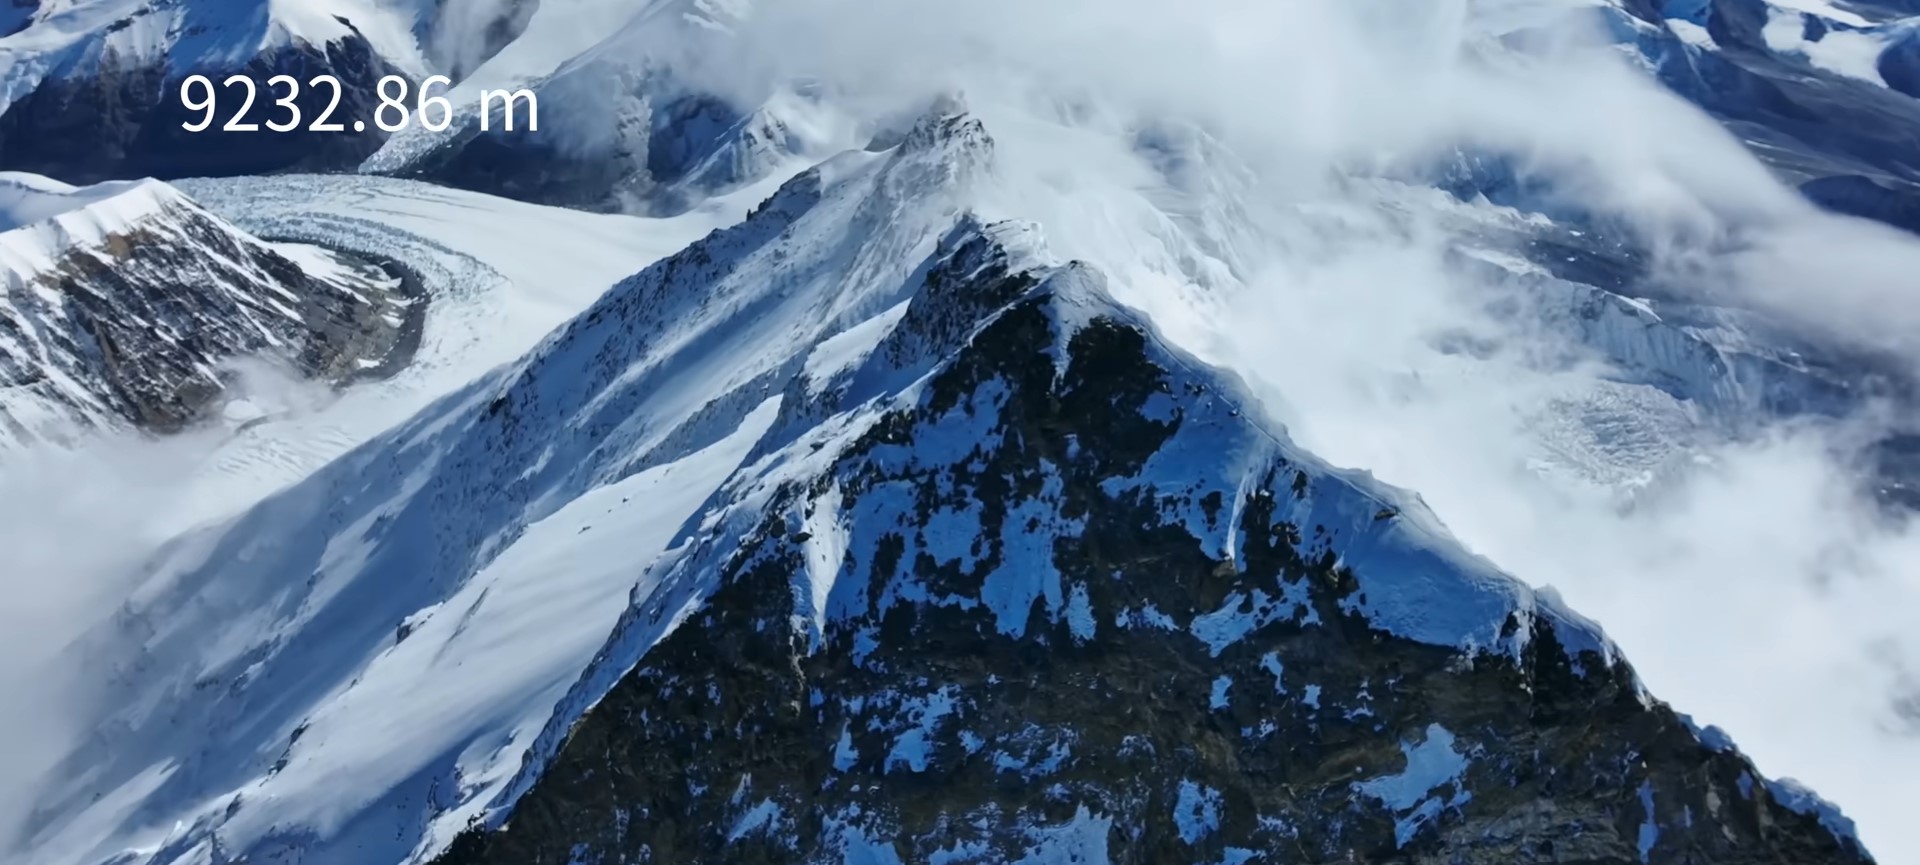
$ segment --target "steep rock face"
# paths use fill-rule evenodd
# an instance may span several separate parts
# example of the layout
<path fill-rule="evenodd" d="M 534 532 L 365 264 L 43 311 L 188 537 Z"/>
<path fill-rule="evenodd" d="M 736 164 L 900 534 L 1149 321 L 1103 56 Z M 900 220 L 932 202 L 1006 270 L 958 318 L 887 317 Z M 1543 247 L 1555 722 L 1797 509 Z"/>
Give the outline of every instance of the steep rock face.
<path fill-rule="evenodd" d="M 1418 503 L 1363 476 L 1330 469 L 1242 413 L 1236 384 L 1162 345 L 1149 328 L 1108 301 L 1098 275 L 1080 266 L 1028 270 L 1006 252 L 1006 228 L 958 238 L 872 353 L 831 380 L 825 400 L 849 406 L 756 463 L 712 505 L 684 551 L 661 562 L 663 586 L 637 602 L 565 705 L 587 709 L 577 722 L 558 712 L 520 774 L 524 793 L 501 826 L 469 830 L 440 863 L 683 862 L 1867 862 L 1869 857 L 1795 787 L 1761 783 L 1744 757 L 1647 697 L 1598 629 L 1456 549 Z"/>
<path fill-rule="evenodd" d="M 1920 235 L 1920 183 L 1905 182 L 1888 178 L 1878 180 L 1856 175 L 1830 175 L 1801 184 L 1800 191 L 1817 204 L 1832 211 L 1874 220 Z"/>
<path fill-rule="evenodd" d="M 377 149 L 386 136 L 372 121 L 378 79 L 390 74 L 419 78 L 424 67 L 406 21 L 387 20 L 353 4 L 302 9 L 290 19 L 275 7 L 244 11 L 216 2 L 155 3 L 132 6 L 95 2 L 74 4 L 40 19 L 26 21 L 19 33 L 0 38 L 0 169 L 35 172 L 78 184 L 144 177 L 162 178 L 336 169 L 353 166 Z M 222 85 L 236 73 L 252 79 L 258 94 L 239 122 L 287 122 L 286 109 L 273 103 L 285 92 L 265 82 L 285 73 L 299 80 L 300 127 L 288 132 L 222 130 L 246 103 L 241 88 Z M 206 131 L 188 132 L 181 124 L 200 122 L 205 116 L 182 105 L 181 84 L 192 75 L 207 75 L 216 84 L 216 122 Z M 334 93 L 309 81 L 322 73 L 340 80 L 340 95 L 327 120 L 344 126 L 340 132 L 311 132 L 307 126 L 328 112 Z M 355 120 L 365 121 L 365 130 L 354 132 Z"/>
<path fill-rule="evenodd" d="M 1876 69 L 1891 88 L 1920 100 L 1920 28 L 1915 28 L 1889 46 L 1876 62 Z M 1920 9 L 1912 13 L 1920 16 Z"/>
<path fill-rule="evenodd" d="M 1657 40 L 1642 37 L 1641 44 L 1664 84 L 1721 118 L 1740 137 L 1756 144 L 1755 153 L 1794 179 L 1859 170 L 1860 166 L 1913 180 L 1913 169 L 1901 154 L 1911 148 L 1911 131 L 1920 121 L 1920 101 L 1883 85 L 1812 64 L 1804 50 L 1807 41 L 1817 41 L 1841 26 L 1811 13 L 1800 13 L 1755 0 L 1717 0 L 1688 14 L 1667 16 L 1690 21 L 1706 31 L 1712 45 L 1687 44 L 1663 28 Z"/>
<path fill-rule="evenodd" d="M 0 396 L 0 437 L 15 444 L 58 433 L 68 423 L 95 426 L 123 421 L 154 431 L 174 431 L 198 417 L 226 385 L 220 368 L 235 356 L 269 351 L 308 375 L 339 382 L 377 369 L 400 341 L 405 303 L 399 295 L 399 279 L 374 266 L 340 260 L 316 248 L 300 248 L 317 274 L 208 213 L 174 189 L 156 181 L 109 184 L 82 190 L 26 174 L 0 175 L 0 194 L 20 205 L 16 210 L 57 210 L 0 233 Z"/>
<path fill-rule="evenodd" d="M 983 171 L 994 147 L 977 120 L 961 115 L 929 117 L 891 151 L 845 153 L 793 179 L 747 218 L 626 279 L 520 360 L 490 373 L 231 521 L 185 537 L 154 556 L 140 593 L 73 651 L 112 673 L 90 731 L 37 801 L 20 857 L 44 863 L 203 863 L 210 852 L 251 862 L 356 865 L 429 859 L 502 791 L 556 705 L 610 632 L 629 595 L 654 585 L 645 565 L 681 540 L 686 521 L 766 436 L 788 436 L 808 415 L 787 405 L 786 383 L 803 390 L 808 364 L 824 342 L 848 353 L 862 344 L 839 337 L 885 315 L 918 288 L 928 258 L 959 217 L 958 192 Z M 179 769 L 155 776 L 156 760 Z M 175 827 L 156 841 L 151 825 Z"/>

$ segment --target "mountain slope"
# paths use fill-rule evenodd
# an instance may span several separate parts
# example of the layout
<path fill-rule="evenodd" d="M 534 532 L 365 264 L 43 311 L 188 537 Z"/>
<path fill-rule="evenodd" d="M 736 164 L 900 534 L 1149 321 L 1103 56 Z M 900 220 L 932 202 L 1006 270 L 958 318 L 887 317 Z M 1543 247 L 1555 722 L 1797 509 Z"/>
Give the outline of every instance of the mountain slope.
<path fill-rule="evenodd" d="M 16 446 L 44 436 L 63 437 L 72 423 L 88 428 L 125 422 L 160 432 L 178 429 L 207 411 L 226 383 L 222 368 L 233 358 L 268 350 L 307 375 L 342 382 L 404 360 L 403 325 L 407 309 L 400 278 L 366 262 L 349 260 L 314 246 L 268 244 L 234 228 L 162 182 L 142 181 L 73 188 L 34 174 L 0 173 L 0 414 L 0 441 Z"/>
<path fill-rule="evenodd" d="M 362 165 L 362 170 L 418 178 L 540 203 L 639 213 L 677 213 L 705 198 L 761 179 L 810 143 L 805 134 L 817 109 L 807 97 L 782 89 L 745 105 L 689 85 L 674 69 L 687 58 L 728 52 L 729 27 L 751 12 L 747 4 L 658 0 L 636 4 L 584 3 L 585 9 L 562 8 L 537 12 L 522 38 L 454 89 L 452 99 L 464 110 L 450 129 L 436 133 L 421 127 L 396 136 Z M 490 131 L 481 131 L 477 94 L 485 88 L 526 88 L 537 95 L 542 117 L 538 130 L 527 130 L 524 117 L 511 132 L 501 116 L 490 119 Z M 576 16 L 619 21 L 618 9 L 629 16 L 608 35 L 590 44 L 579 44 Z"/>
<path fill-rule="evenodd" d="M 950 118 L 929 122 L 893 151 L 847 154 L 794 179 L 750 217 L 626 281 L 520 361 L 487 375 L 226 524 L 184 537 L 156 558 L 138 595 L 76 652 L 115 671 L 88 740 L 50 780 L 29 827 L 28 854 L 50 862 L 97 862 L 128 850 L 136 861 L 190 862 L 216 846 L 228 855 L 350 863 L 432 856 L 507 784 L 551 710 L 611 628 L 644 562 L 664 549 L 683 515 L 691 514 L 780 413 L 777 391 L 821 341 L 900 302 L 915 270 L 958 215 L 954 196 L 992 148 L 975 122 Z M 542 595 L 548 557 L 609 524 L 643 521 L 659 534 L 611 533 L 606 568 L 580 575 L 579 593 Z M 544 616 L 578 615 L 575 638 L 555 643 L 506 674 L 468 660 L 482 646 L 510 647 Z M 456 703 L 375 699 L 378 693 L 457 694 Z M 446 705 L 463 706 L 459 723 L 444 723 Z M 499 601 L 513 596 L 549 600 L 557 606 Z M 394 738 L 400 728 L 428 738 Z"/>
<path fill-rule="evenodd" d="M 1761 785 L 1743 757 L 1647 697 L 1597 628 L 1455 548 L 1419 502 L 1357 474 L 1332 470 L 1250 417 L 1236 382 L 1165 347 L 1147 326 L 1107 298 L 1099 274 L 1078 265 L 1032 270 L 1026 231 L 999 227 L 956 231 L 916 294 L 863 357 L 827 377 L 816 405 L 845 407 L 753 464 L 686 528 L 587 675 L 549 725 L 495 826 L 471 830 L 437 862 L 718 861 L 767 862 L 1527 861 L 1658 862 L 1869 861 L 1832 815 L 1810 807 L 1794 787 Z M 788 385 L 789 401 L 824 384 L 813 376 Z"/>
<path fill-rule="evenodd" d="M 1824 207 L 1913 230 L 1912 209 L 1920 205 L 1920 168 L 1910 159 L 1913 129 L 1920 126 L 1920 96 L 1904 77 L 1920 31 L 1920 15 L 1868 5 L 1758 0 L 1653 3 L 1633 1 L 1616 4 L 1611 24 L 1619 41 L 1631 46 L 1663 84 L 1715 116 L 1762 160 Z"/>
<path fill-rule="evenodd" d="M 393 376 L 340 391 L 339 398 L 251 423 L 209 456 L 201 476 L 215 483 L 181 491 L 227 514 L 246 508 L 268 491 L 296 481 L 499 366 L 516 361 L 613 284 L 721 226 L 736 222 L 772 188 L 750 189 L 669 221 L 547 208 L 410 181 L 358 175 L 283 175 L 271 177 L 200 179 L 178 183 L 209 210 L 252 233 L 317 245 L 376 261 L 402 262 L 418 279 L 425 305 L 417 349 L 408 364 Z"/>
<path fill-rule="evenodd" d="M 1252 851 L 1422 850 L 1440 832 L 1488 855 L 1533 849 L 1677 861 L 1695 851 L 1737 863 L 1768 855 L 1863 859 L 1818 822 L 1829 816 L 1646 700 L 1599 630 L 1456 547 L 1416 501 L 1355 474 L 1330 469 L 1245 412 L 1234 380 L 1169 349 L 1110 299 L 1090 267 L 1049 263 L 1033 228 L 970 219 L 963 203 L 996 149 L 981 123 L 947 103 L 893 143 L 838 156 L 788 182 L 749 217 L 626 280 L 534 349 L 231 521 L 180 539 L 152 561 L 139 592 L 75 651 L 115 671 L 84 745 L 46 783 L 23 853 L 38 862 L 425 862 L 474 825 L 450 857 L 567 862 L 579 851 L 720 854 L 728 833 L 784 859 L 884 854 L 895 831 L 922 838 L 892 855 L 917 859 L 946 844 L 964 861 L 996 861 L 1085 832 L 1084 848 L 1190 843 L 1232 862 Z M 694 763 L 689 783 L 622 780 Z M 1453 768 L 1437 777 L 1405 772 L 1402 756 Z M 1499 816 L 1537 797 L 1557 810 Z M 897 813 L 862 797 L 920 803 Z M 714 829 L 677 828 L 689 812 Z"/>
<path fill-rule="evenodd" d="M 218 83 L 235 74 L 248 75 L 261 90 L 243 121 L 284 121 L 284 109 L 275 107 L 264 82 L 277 74 L 291 74 L 303 84 L 296 104 L 304 118 L 318 118 L 329 108 L 332 92 L 306 83 L 319 74 L 335 75 L 342 88 L 333 120 L 351 128 L 353 119 L 370 120 L 379 78 L 392 73 L 418 80 L 428 74 L 436 18 L 431 5 L 413 0 L 351 0 L 284 2 L 86 0 L 43 4 L 14 32 L 0 33 L 0 170 L 28 170 L 76 183 L 147 176 L 163 178 L 349 167 L 377 148 L 386 135 L 370 123 L 363 132 L 222 132 L 219 127 L 243 106 L 238 87 L 218 93 L 218 125 L 202 133 L 187 132 L 180 124 L 202 119 L 182 104 L 181 83 L 192 74 L 206 74 Z"/>

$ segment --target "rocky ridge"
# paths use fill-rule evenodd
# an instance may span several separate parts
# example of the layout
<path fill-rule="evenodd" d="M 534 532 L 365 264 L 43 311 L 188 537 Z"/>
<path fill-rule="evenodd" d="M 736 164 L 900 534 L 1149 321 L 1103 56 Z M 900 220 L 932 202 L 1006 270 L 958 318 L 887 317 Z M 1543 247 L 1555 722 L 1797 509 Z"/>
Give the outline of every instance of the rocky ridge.
<path fill-rule="evenodd" d="M 0 180 L 0 189 L 39 199 L 72 199 L 60 211 L 0 233 L 0 404 L 0 428 L 13 444 L 66 435 L 71 429 L 122 424 L 160 432 L 179 430 L 210 410 L 230 377 L 226 364 L 236 357 L 264 353 L 311 377 L 338 382 L 379 371 L 403 341 L 408 302 L 402 295 L 401 278 L 369 262 L 345 259 L 316 247 L 276 246 L 240 232 L 160 181 L 137 181 L 80 190 L 30 175 L 10 174 Z"/>
<path fill-rule="evenodd" d="M 1148 322 L 1114 302 L 1097 269 L 1051 258 L 1036 227 L 969 216 L 965 191 L 990 169 L 996 145 L 981 122 L 946 102 L 904 133 L 801 172 L 747 217 L 624 281 L 516 364 L 499 369 L 234 520 L 179 540 L 154 558 L 146 587 L 82 646 L 115 671 L 105 716 L 32 818 L 43 838 L 70 833 L 162 760 L 175 768 L 114 805 L 126 826 L 173 825 L 161 840 L 89 831 L 77 862 L 1081 862 L 1868 862 L 1842 816 L 1796 785 L 1768 781 L 1715 730 L 1700 730 L 1647 694 L 1597 627 L 1461 549 L 1414 496 L 1320 462 L 1251 409 L 1236 380 L 1167 345 Z M 521 614 L 580 572 L 603 569 L 616 600 L 606 621 L 572 617 L 585 651 L 522 670 Z M 640 495 L 684 499 L 684 511 L 619 527 Z M 519 647 L 471 670 L 475 644 Z"/>
<path fill-rule="evenodd" d="M 1416 498 L 1316 461 L 1247 411 L 1235 381 L 1164 345 L 1149 325 L 1109 300 L 1100 274 L 1080 264 L 1045 265 L 1031 227 L 962 222 L 925 266 L 914 293 L 851 364 L 790 379 L 781 397 L 787 428 L 682 531 L 684 542 L 650 568 L 660 587 L 641 595 L 555 715 L 491 820 L 470 829 L 438 863 L 686 862 L 1867 862 L 1841 817 L 1793 785 L 1764 782 L 1732 745 L 1648 696 L 1598 628 L 1456 548 Z"/>

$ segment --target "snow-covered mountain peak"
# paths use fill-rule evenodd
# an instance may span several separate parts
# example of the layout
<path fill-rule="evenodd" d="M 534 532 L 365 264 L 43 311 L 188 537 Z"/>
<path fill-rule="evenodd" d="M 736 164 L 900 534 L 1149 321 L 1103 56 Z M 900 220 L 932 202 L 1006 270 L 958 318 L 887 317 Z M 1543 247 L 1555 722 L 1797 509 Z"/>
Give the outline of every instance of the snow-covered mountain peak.
<path fill-rule="evenodd" d="M 687 69 L 738 50 L 729 23 L 751 13 L 746 4 L 671 1 L 635 4 L 605 3 L 542 7 L 532 15 L 526 33 L 454 87 L 450 97 L 458 107 L 455 122 L 440 132 L 417 127 L 392 137 L 360 166 L 362 172 L 405 175 L 532 201 L 595 209 L 672 215 L 765 178 L 799 169 L 798 153 L 811 152 L 810 164 L 845 144 L 818 130 L 828 114 L 792 87 L 775 87 L 752 92 L 712 92 L 705 77 L 686 74 Z M 477 108 L 479 90 L 523 86 L 538 95 L 542 118 L 539 131 L 505 132 L 496 121 L 483 132 Z M 578 16 L 603 24 L 598 28 L 581 24 Z"/>
<path fill-rule="evenodd" d="M 845 333 L 890 329 L 842 380 L 893 382 L 893 390 L 859 393 L 794 436 L 774 437 L 683 526 L 678 540 L 651 566 L 609 641 L 558 707 L 490 819 L 468 831 L 437 861 L 448 865 L 641 856 L 664 848 L 703 859 L 764 853 L 795 862 L 914 861 L 960 849 L 960 861 L 1014 861 L 1023 853 L 1107 862 L 1116 839 L 1130 850 L 1196 850 L 1201 862 L 1280 845 L 1323 859 L 1390 857 L 1425 844 L 1502 860 L 1514 850 L 1577 849 L 1604 860 L 1621 850 L 1714 848 L 1717 857 L 1784 844 L 1836 862 L 1865 860 L 1782 795 L 1762 805 L 1779 831 L 1705 830 L 1712 802 L 1755 791 L 1745 760 L 1706 745 L 1664 706 L 1643 702 L 1632 674 L 1595 626 L 1460 550 L 1413 501 L 1356 473 L 1333 471 L 1248 414 L 1232 378 L 1170 348 L 1084 264 L 1015 271 L 994 237 L 1026 238 L 1026 228 L 965 222 L 939 248 L 901 314 Z M 1576 832 L 1554 817 L 1502 824 L 1555 764 L 1613 777 L 1576 808 L 1609 811 L 1639 799 L 1660 834 L 1584 820 Z M 956 297 L 988 309 L 929 369 L 902 378 L 893 339 L 921 345 Z M 1422 746 L 1442 750 L 1450 769 L 1403 794 L 1399 774 Z M 1626 736 L 1563 737 L 1597 710 L 1637 715 Z M 1530 709 L 1502 719 L 1501 701 L 1468 695 L 1522 688 Z M 1321 773 L 1321 749 L 1344 749 L 1359 764 Z M 875 785 L 927 790 L 913 802 L 865 791 Z M 1711 759 L 1707 781 L 1684 768 Z M 642 816 L 667 813 L 685 830 Z"/>
<path fill-rule="evenodd" d="M 120 205 L 133 204 L 133 199 L 124 196 L 137 196 L 141 203 L 134 206 L 141 211 L 149 210 L 139 204 L 159 205 L 171 191 L 169 187 L 151 180 L 99 184 L 83 189 L 35 174 L 20 172 L 0 172 L 0 233 L 33 223 L 54 218 L 73 210 L 92 207 L 113 199 L 122 199 Z"/>
<path fill-rule="evenodd" d="M 340 82 L 338 95 L 323 86 L 302 86 L 293 103 L 305 118 L 338 111 L 335 121 L 371 117 L 377 80 L 390 73 L 417 79 L 436 71 L 421 47 L 437 33 L 433 4 L 404 0 L 85 0 L 41 7 L 16 31 L 0 35 L 0 170 L 23 169 L 80 183 L 145 176 L 166 178 L 300 167 L 333 167 L 358 162 L 386 136 L 377 129 L 331 133 L 306 130 L 248 135 L 182 129 L 198 117 L 179 98 L 184 80 L 199 73 L 218 83 L 240 73 L 255 82 L 258 98 L 244 101 L 238 92 L 224 91 L 216 98 L 223 117 L 257 124 L 285 114 L 265 91 L 267 78 L 288 73 L 304 84 L 322 73 Z"/>
<path fill-rule="evenodd" d="M 111 236 L 135 230 L 142 221 L 197 211 L 197 207 L 169 185 L 153 180 L 110 182 L 79 188 L 49 178 L 22 172 L 0 172 L 0 265 L 13 279 L 19 279 L 50 266 L 74 244 L 99 244 Z"/>
<path fill-rule="evenodd" d="M 356 848 L 431 855 L 502 790 L 557 699 L 590 659 L 644 566 L 777 422 L 785 389 L 831 339 L 885 315 L 915 293 L 927 259 L 963 216 L 967 188 L 989 163 L 990 146 L 980 136 L 935 134 L 920 147 L 844 154 L 789 181 L 751 216 L 624 281 L 530 352 L 227 525 L 184 540 L 158 558 L 139 600 L 94 636 L 89 651 L 233 684 L 199 690 L 167 677 L 128 677 L 114 683 L 114 705 L 149 707 L 98 721 L 115 745 L 75 756 L 102 769 L 49 797 L 36 822 L 41 846 L 85 862 L 129 846 L 149 849 L 155 862 L 177 861 L 217 835 L 227 850 L 305 850 L 311 861 L 358 861 Z M 643 536 L 608 533 L 608 566 L 578 571 L 577 591 L 547 593 L 527 558 L 542 544 L 578 541 L 581 527 L 553 530 L 617 491 L 665 485 L 632 500 L 659 506 Z M 534 611 L 589 616 L 568 625 L 579 639 L 552 642 L 507 677 L 457 675 L 434 659 L 462 660 L 467 641 L 519 627 Z M 405 702 L 439 720 L 412 728 L 449 737 L 439 743 L 370 748 L 358 724 L 392 724 L 387 688 L 446 696 Z M 206 558 L 191 552 L 205 544 L 236 550 L 276 527 L 314 524 L 316 542 Z M 530 598 L 451 630 L 481 599 L 512 597 L 524 589 L 561 607 Z M 96 794 L 105 795 L 122 831 L 83 837 Z M 372 802 L 413 801 L 437 785 L 443 810 L 397 816 Z M 246 744 L 210 753 L 198 745 L 211 729 L 245 730 Z M 160 754 L 184 768 L 150 788 L 143 773 Z M 163 843 L 138 828 L 179 820 L 183 828 Z M 168 636 L 133 646 L 123 636 L 152 626 Z M 443 718 L 449 706 L 464 707 L 458 724 Z M 834 346 L 856 358 L 857 343 Z"/>
<path fill-rule="evenodd" d="M 964 95 L 956 92 L 938 96 L 926 112 L 917 119 L 902 140 L 901 146 L 908 150 L 930 149 L 954 141 L 966 141 L 983 148 L 991 148 L 991 138 L 980 121 L 969 113 Z"/>
<path fill-rule="evenodd" d="M 221 367 L 237 357 L 265 350 L 310 374 L 340 381 L 379 367 L 398 336 L 406 306 L 398 295 L 399 278 L 364 262 L 351 262 L 316 247 L 270 245 L 217 218 L 170 185 L 150 179 L 75 187 L 33 174 L 0 173 L 0 374 L 0 443 L 13 447 L 42 438 L 64 439 L 73 429 L 123 424 L 170 431 L 201 417 L 225 385 Z"/>
<path fill-rule="evenodd" d="M 421 376 L 349 393 L 351 425 L 268 420 L 233 437 L 306 454 L 142 562 L 125 602 L 68 656 L 107 674 L 77 747 L 35 793 L 20 853 L 51 865 L 151 865 L 731 861 L 917 863 L 1384 861 L 1865 862 L 1844 821 L 1655 701 L 1600 627 L 1501 569 L 1575 559 L 1585 536 L 1498 547 L 1486 523 L 1565 529 L 1589 489 L 1540 483 L 1543 515 L 1494 493 L 1590 456 L 1602 484 L 1649 483 L 1708 429 L 1857 397 L 1758 327 L 1647 289 L 1651 255 L 1599 217 L 1610 184 L 1693 215 L 1689 170 L 1751 186 L 1782 221 L 1810 211 L 1745 162 L 1723 176 L 1680 156 L 1706 119 L 1645 160 L 1636 121 L 1669 121 L 1679 103 L 1597 79 L 1590 114 L 1630 131 L 1589 145 L 1544 88 L 1426 87 L 1514 52 L 1555 78 L 1553 50 L 1521 50 L 1570 5 L 1556 1 L 1443 3 L 1401 21 L 1392 2 L 1255 12 L 1251 1 L 1184 23 L 1112 4 L 908 6 L 833 2 L 757 10 L 744 0 L 560 0 L 472 4 L 46 0 L 0 48 L 0 74 L 25 69 L 0 104 L 0 152 L 69 177 L 344 167 L 413 178 L 319 175 L 185 185 L 268 237 L 333 238 L 433 269 Z M 357 367 L 419 307 L 363 302 L 394 287 L 340 283 L 349 259 L 248 236 L 156 181 L 74 188 L 35 177 L 0 176 L 0 240 L 16 238 L 0 334 L 0 383 L 58 411 L 175 427 L 216 401 L 225 357 L 258 349 Z M 1676 89 L 1708 94 L 1771 159 L 1834 159 L 1792 169 L 1900 175 L 1898 75 L 1835 74 L 1837 50 L 1897 30 L 1829 3 L 1605 3 L 1619 46 Z M 254 137 L 261 150 L 204 151 L 152 102 L 196 56 L 258 72 L 337 70 L 359 75 L 455 69 L 456 123 L 387 139 Z M 1427 139 L 1476 142 L 1433 171 L 1381 180 L 1354 151 Z M 534 88 L 541 130 L 479 131 L 474 89 Z M 1692 539 L 1620 535 L 1614 573 L 1673 573 Z M 1552 154 L 1626 153 L 1557 188 L 1558 156 L 1526 160 L 1539 132 Z M 1283 54 L 1366 79 L 1257 74 Z M 522 207 L 421 181 L 644 218 Z M 247 218 L 250 190 L 329 199 L 323 207 L 263 206 Z M 1541 106 L 1449 117 L 1451 99 Z M 176 28 L 188 13 L 233 13 L 223 29 Z M 1435 504 L 1346 464 L 1452 497 Z M 1861 124 L 1811 121 L 1864 106 Z"/>
<path fill-rule="evenodd" d="M 1599 629 L 1463 549 L 1412 496 L 1315 458 L 1269 422 L 1236 377 L 1170 345 L 1150 317 L 1114 301 L 1129 273 L 1055 259 L 1034 223 L 980 219 L 976 192 L 1007 155 L 974 115 L 945 103 L 901 131 L 797 173 L 745 218 L 620 282 L 534 348 L 227 523 L 181 538 L 151 560 L 140 589 L 79 651 L 116 671 L 99 715 L 31 819 L 31 851 L 52 863 L 258 861 L 319 863 L 628 860 L 669 848 L 719 862 L 765 839 L 803 861 L 926 860 L 939 845 L 966 844 L 967 861 L 1014 861 L 1019 848 L 1071 836 L 1104 851 L 1111 827 L 1136 827 L 1131 842 L 1217 863 L 1255 847 L 1382 859 L 1445 842 L 1506 862 L 1555 846 L 1592 860 L 1794 849 L 1820 861 L 1853 862 L 1858 852 L 1754 785 L 1744 757 L 1712 750 L 1654 703 Z M 1417 753 L 1449 768 L 1416 790 L 1398 780 Z M 916 802 L 861 791 L 900 785 L 943 792 Z M 669 840 L 662 812 L 699 821 Z M 1571 772 L 1600 781 L 1570 792 L 1553 780 Z M 1547 797 L 1573 819 L 1527 810 Z M 611 788 L 616 802 L 573 794 Z"/>
<path fill-rule="evenodd" d="M 1572 654 L 1591 652 L 1606 666 L 1618 661 L 1618 651 L 1597 624 L 1570 610 L 1550 592 L 1537 593 L 1480 558 L 1459 549 L 1436 515 L 1413 493 L 1383 484 L 1366 471 L 1332 467 L 1291 441 L 1283 428 L 1262 417 L 1257 400 L 1235 374 L 1209 366 L 1169 343 L 1147 313 L 1123 305 L 1109 288 L 1109 276 L 1082 262 L 1054 264 L 1037 225 L 1013 222 L 984 225 L 968 219 L 949 236 L 923 290 L 915 296 L 895 333 L 907 332 L 912 322 L 951 315 L 956 306 L 973 308 L 963 339 L 933 343 L 947 359 L 986 339 L 979 332 L 1012 308 L 1030 304 L 1044 311 L 1050 323 L 1050 339 L 1037 347 L 1053 361 L 1058 377 L 1073 377 L 1080 334 L 1087 327 L 1122 328 L 1138 332 L 1144 353 L 1158 366 L 1196 377 L 1192 389 L 1204 396 L 1190 409 L 1144 408 L 1146 415 L 1172 415 L 1178 428 L 1190 415 L 1210 417 L 1195 427 L 1213 433 L 1221 426 L 1245 426 L 1255 448 L 1327 482 L 1318 489 L 1341 488 L 1354 499 L 1298 520 L 1329 527 L 1344 519 L 1354 527 L 1340 560 L 1359 574 L 1363 590 L 1342 608 L 1365 617 L 1372 627 L 1410 639 L 1465 651 L 1520 656 L 1531 628 L 1515 631 L 1510 619 L 1528 626 L 1541 619 Z M 1231 458 L 1211 469 L 1186 461 L 1212 452 L 1207 445 L 1179 446 L 1183 433 L 1176 432 L 1169 450 L 1140 466 L 1142 485 L 1188 486 L 1190 496 L 1205 497 L 1205 478 L 1221 471 L 1224 486 L 1245 491 L 1247 483 L 1227 480 L 1240 465 Z M 1222 538 L 1219 552 L 1233 562 L 1235 538 Z M 1174 388 L 1166 391 L 1174 403 L 1196 397 Z M 1110 493 L 1124 486 L 1113 474 L 1105 483 Z"/>

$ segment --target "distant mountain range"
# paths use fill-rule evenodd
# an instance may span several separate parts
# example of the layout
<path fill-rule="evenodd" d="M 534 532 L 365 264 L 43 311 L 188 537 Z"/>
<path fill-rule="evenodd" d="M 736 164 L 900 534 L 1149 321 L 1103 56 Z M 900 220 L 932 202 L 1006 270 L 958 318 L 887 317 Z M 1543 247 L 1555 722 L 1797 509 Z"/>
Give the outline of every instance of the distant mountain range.
<path fill-rule="evenodd" d="M 1066 84 L 1019 79 L 1020 111 L 946 90 L 900 105 L 822 74 L 729 88 L 685 58 L 725 56 L 776 0 L 554 0 L 462 5 L 403 0 L 43 0 L 0 12 L 0 465 L 111 430 L 161 434 L 212 426 L 159 548 L 139 550 L 115 605 L 59 655 L 90 686 L 75 738 L 33 792 L 9 857 L 50 865 L 764 863 L 1841 863 L 1875 862 L 1852 818 L 1653 694 L 1602 626 L 1464 545 L 1418 495 L 1311 452 L 1248 364 L 1220 349 L 1270 250 L 1279 271 L 1347 244 L 1432 242 L 1433 253 L 1351 276 L 1457 283 L 1471 324 L 1403 335 L 1391 309 L 1362 342 L 1431 344 L 1436 365 L 1385 378 L 1388 395 L 1512 362 L 1540 380 L 1529 470 L 1626 511 L 1693 476 L 1705 445 L 1886 411 L 1854 478 L 1898 522 L 1920 509 L 1915 367 L 1898 344 L 1815 326 L 1670 266 L 1670 248 L 1531 152 L 1464 137 L 1412 160 L 1353 159 L 1292 174 L 1291 154 L 1233 152 L 1230 127 L 1130 115 Z M 1498 66 L 1555 39 L 1564 14 L 1718 124 L 1785 185 L 1886 245 L 1920 226 L 1920 8 L 1862 2 L 1463 3 L 1459 62 Z M 449 74 L 456 93 L 525 86 L 540 98 L 540 131 L 480 131 L 471 98 L 445 132 L 195 135 L 180 128 L 179 84 L 188 74 L 338 76 L 344 117 L 370 115 L 378 77 Z M 326 385 L 330 401 L 277 414 L 251 405 L 233 370 L 263 358 Z M 1899 828 L 1857 796 L 1845 804 L 1875 846 Z M 1266 176 L 1337 190 L 1337 200 L 1288 200 Z M 1763 241 L 1732 229 L 1702 242 L 1712 254 Z"/>

